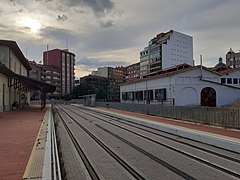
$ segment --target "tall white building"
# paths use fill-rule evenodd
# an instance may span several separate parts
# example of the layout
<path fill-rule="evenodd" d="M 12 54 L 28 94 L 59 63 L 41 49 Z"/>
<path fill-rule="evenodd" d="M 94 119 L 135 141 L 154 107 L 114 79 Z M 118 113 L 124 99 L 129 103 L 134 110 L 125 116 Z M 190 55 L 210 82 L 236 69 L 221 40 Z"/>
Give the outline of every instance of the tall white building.
<path fill-rule="evenodd" d="M 144 48 L 144 50 L 140 52 L 140 76 L 150 73 L 158 71 L 162 69 L 164 69 L 177 65 L 185 63 L 191 65 L 193 65 L 193 39 L 192 37 L 173 30 L 168 31 L 170 32 L 162 33 L 158 34 L 157 36 L 150 40 L 148 46 Z"/>

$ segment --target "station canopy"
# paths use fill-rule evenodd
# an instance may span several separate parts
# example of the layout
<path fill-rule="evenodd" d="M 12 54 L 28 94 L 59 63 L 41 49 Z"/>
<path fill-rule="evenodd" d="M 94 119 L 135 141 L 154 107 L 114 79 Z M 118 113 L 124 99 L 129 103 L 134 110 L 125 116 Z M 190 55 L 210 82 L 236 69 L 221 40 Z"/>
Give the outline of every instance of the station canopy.
<path fill-rule="evenodd" d="M 50 84 L 33 79 L 28 77 L 17 74 L 12 71 L 5 66 L 6 65 L 0 64 L 0 73 L 8 77 L 8 83 L 9 87 L 13 86 L 15 87 L 20 85 L 22 89 L 26 90 L 27 91 L 32 91 L 39 90 L 43 93 L 55 92 L 56 87 Z"/>

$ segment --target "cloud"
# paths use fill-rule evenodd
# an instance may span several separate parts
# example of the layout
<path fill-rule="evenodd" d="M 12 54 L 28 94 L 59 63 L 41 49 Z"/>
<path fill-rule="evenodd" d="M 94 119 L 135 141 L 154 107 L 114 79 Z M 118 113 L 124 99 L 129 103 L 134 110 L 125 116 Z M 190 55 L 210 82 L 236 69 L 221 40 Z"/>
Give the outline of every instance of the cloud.
<path fill-rule="evenodd" d="M 102 22 L 100 23 L 101 27 L 106 28 L 112 27 L 113 26 L 113 22 L 110 20 L 106 22 Z"/>
<path fill-rule="evenodd" d="M 106 61 L 99 59 L 91 58 L 87 57 L 83 57 L 75 61 L 76 65 L 77 66 L 78 66 L 82 69 L 86 70 L 87 69 L 91 70 L 96 69 L 99 67 L 111 67 L 122 66 L 126 66 L 127 64 L 126 62 L 120 61 Z"/>
<path fill-rule="evenodd" d="M 74 11 L 79 14 L 85 14 L 87 12 L 85 11 L 84 10 L 75 8 Z"/>
<path fill-rule="evenodd" d="M 79 6 L 85 6 L 90 8 L 91 9 L 92 9 L 96 16 L 104 16 L 113 10 L 114 6 L 114 3 L 110 0 L 64 0 L 64 2 L 68 5 L 72 7 Z"/>
<path fill-rule="evenodd" d="M 76 34 L 72 31 L 70 30 L 62 29 L 54 27 L 47 27 L 41 30 L 41 34 L 40 34 L 42 38 L 51 39 L 49 40 L 57 41 L 61 42 L 63 38 L 65 42 L 66 38 L 68 38 L 72 40 L 74 40 L 74 39 L 76 40 L 72 42 L 76 43 L 77 42 L 76 38 L 75 37 Z"/>
<path fill-rule="evenodd" d="M 65 21 L 69 18 L 64 14 L 62 15 L 58 15 L 57 20 L 58 21 Z"/>
<path fill-rule="evenodd" d="M 47 2 L 54 1 L 52 0 L 34 0 L 38 2 L 38 1 Z"/>
<path fill-rule="evenodd" d="M 202 54 L 207 65 L 215 65 L 219 59 L 214 57 L 225 57 L 225 54 L 231 46 L 235 51 L 239 51 L 240 27 L 240 23 L 237 19 L 240 7 L 240 1 L 234 0 L 203 0 L 199 1 L 185 0 L 150 0 L 146 1 L 142 0 L 123 0 L 119 1 L 115 0 L 35 0 L 31 1 L 21 0 L 5 0 L 0 2 L 0 29 L 1 39 L 11 39 L 20 44 L 23 51 L 28 48 L 28 58 L 41 60 L 42 56 L 42 51 L 46 49 L 46 44 L 49 44 L 50 49 L 58 48 L 65 49 L 68 40 L 68 49 L 75 54 L 78 64 L 77 68 L 82 68 L 80 72 L 85 72 L 89 68 L 96 68 L 100 66 L 111 66 L 124 65 L 124 62 L 134 63 L 139 61 L 139 52 L 147 45 L 149 40 L 161 32 L 166 32 L 172 29 L 189 35 L 193 37 L 194 60 L 198 62 L 200 54 Z M 22 20 L 30 18 L 42 24 L 40 30 L 35 34 L 25 28 L 24 24 L 18 23 Z"/>

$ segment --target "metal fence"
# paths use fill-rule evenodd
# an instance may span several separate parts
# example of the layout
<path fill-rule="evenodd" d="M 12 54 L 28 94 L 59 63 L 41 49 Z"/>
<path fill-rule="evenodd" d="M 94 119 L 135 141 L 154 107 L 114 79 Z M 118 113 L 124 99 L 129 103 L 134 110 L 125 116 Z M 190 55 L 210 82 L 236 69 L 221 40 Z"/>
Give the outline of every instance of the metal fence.
<path fill-rule="evenodd" d="M 240 129 L 240 109 L 238 108 L 224 108 L 218 107 L 220 108 L 210 107 L 200 107 L 178 106 L 166 106 L 159 104 L 131 104 L 127 103 L 107 102 L 96 102 L 95 105 L 98 106 L 123 110 L 158 116 L 171 118 L 183 120 L 192 122 L 212 125 L 219 126 L 227 128 L 233 128 Z"/>

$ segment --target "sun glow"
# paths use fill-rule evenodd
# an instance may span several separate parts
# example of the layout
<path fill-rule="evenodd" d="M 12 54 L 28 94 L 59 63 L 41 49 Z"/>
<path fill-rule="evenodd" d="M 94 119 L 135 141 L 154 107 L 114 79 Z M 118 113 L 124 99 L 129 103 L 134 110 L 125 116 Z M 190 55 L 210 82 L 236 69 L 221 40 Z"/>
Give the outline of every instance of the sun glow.
<path fill-rule="evenodd" d="M 30 18 L 25 18 L 21 20 L 20 23 L 20 24 L 26 28 L 26 29 L 30 29 L 28 30 L 33 33 L 37 33 L 42 27 L 41 23 L 37 20 Z"/>

